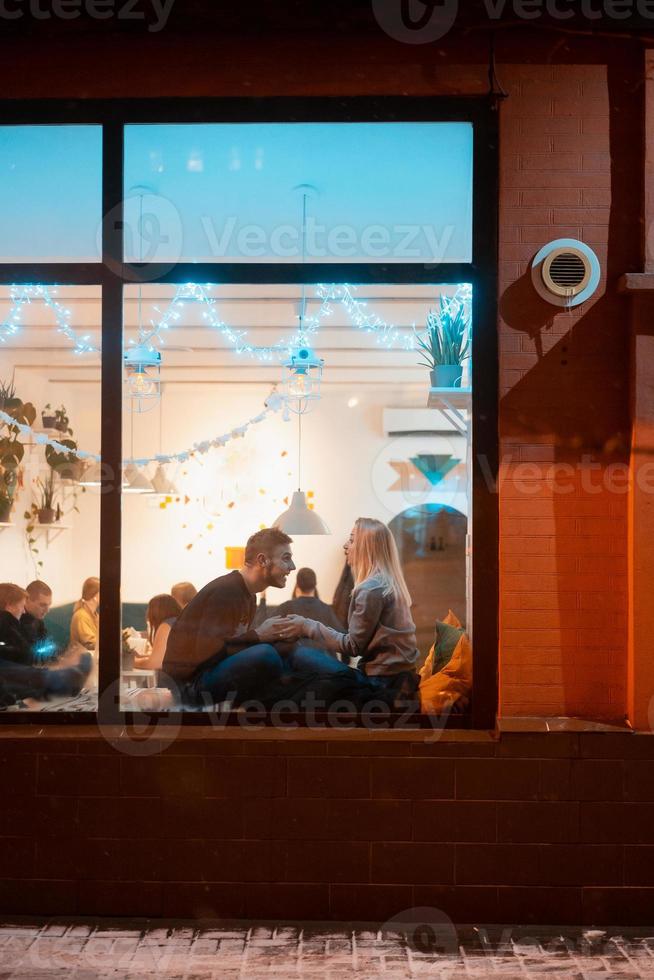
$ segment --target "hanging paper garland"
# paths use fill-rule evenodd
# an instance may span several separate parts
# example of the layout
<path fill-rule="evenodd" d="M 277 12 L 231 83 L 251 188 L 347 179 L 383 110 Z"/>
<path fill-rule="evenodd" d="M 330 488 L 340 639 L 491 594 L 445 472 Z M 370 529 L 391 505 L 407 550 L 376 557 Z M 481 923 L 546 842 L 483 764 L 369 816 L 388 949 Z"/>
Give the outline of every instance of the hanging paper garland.
<path fill-rule="evenodd" d="M 153 462 L 164 464 L 174 462 L 185 463 L 195 454 L 204 454 L 215 448 L 221 448 L 234 439 L 245 437 L 250 427 L 260 423 L 281 409 L 284 399 L 274 390 L 265 401 L 265 409 L 256 416 L 225 434 L 197 443 L 187 450 L 174 454 L 160 454 L 150 457 L 130 458 L 123 461 L 123 466 L 130 465 L 143 466 Z M 21 435 L 31 437 L 36 444 L 53 447 L 56 452 L 61 452 L 84 461 L 101 462 L 100 455 L 68 447 L 43 433 L 35 431 L 31 426 L 16 422 L 14 418 L 0 409 L 0 422 L 17 429 Z"/>

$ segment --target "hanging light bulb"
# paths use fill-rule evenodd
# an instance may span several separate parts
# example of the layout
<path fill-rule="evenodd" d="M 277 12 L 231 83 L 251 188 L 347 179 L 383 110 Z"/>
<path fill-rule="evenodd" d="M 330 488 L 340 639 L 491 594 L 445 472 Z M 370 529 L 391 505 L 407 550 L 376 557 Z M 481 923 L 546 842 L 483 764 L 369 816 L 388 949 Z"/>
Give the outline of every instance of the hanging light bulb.
<path fill-rule="evenodd" d="M 299 314 L 299 324 L 297 336 L 297 347 L 283 366 L 282 382 L 285 403 L 283 416 L 287 419 L 289 410 L 299 415 L 306 413 L 320 397 L 320 387 L 324 362 L 307 343 L 308 333 L 305 326 L 306 320 L 306 284 L 303 280 L 301 288 L 301 296 Z M 302 265 L 306 260 L 307 198 L 317 193 L 315 188 L 306 184 L 300 184 L 296 189 L 302 193 Z"/>
<path fill-rule="evenodd" d="M 150 341 L 152 333 L 144 332 L 142 312 L 142 284 L 138 284 L 138 334 L 136 344 L 125 351 L 124 360 L 127 381 L 126 394 L 131 411 L 141 413 L 151 410 L 159 400 L 160 388 L 161 353 Z M 139 200 L 139 261 L 143 262 L 143 195 L 151 193 L 151 189 L 143 185 L 137 185 L 132 189 L 138 192 Z"/>
<path fill-rule="evenodd" d="M 284 365 L 282 381 L 286 406 L 296 414 L 303 414 L 310 410 L 314 402 L 320 398 L 320 389 L 324 362 L 315 353 L 311 348 L 305 347 L 296 351 Z"/>
<path fill-rule="evenodd" d="M 160 394 L 160 379 L 161 353 L 154 348 L 142 346 L 135 346 L 125 351 L 124 360 L 127 379 L 126 392 L 133 412 L 142 413 L 150 410 L 157 404 Z"/>

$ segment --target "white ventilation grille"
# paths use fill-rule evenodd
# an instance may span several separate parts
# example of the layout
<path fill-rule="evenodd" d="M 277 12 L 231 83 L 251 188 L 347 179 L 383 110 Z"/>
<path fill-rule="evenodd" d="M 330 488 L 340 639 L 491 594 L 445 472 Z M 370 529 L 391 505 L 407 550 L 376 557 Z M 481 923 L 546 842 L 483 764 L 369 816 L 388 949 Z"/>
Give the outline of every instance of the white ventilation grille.
<path fill-rule="evenodd" d="M 574 306 L 582 302 L 595 292 L 600 278 L 599 262 L 594 252 L 585 244 L 576 240 L 562 239 L 547 244 L 537 253 L 532 265 L 532 280 L 539 294 L 553 305 Z"/>

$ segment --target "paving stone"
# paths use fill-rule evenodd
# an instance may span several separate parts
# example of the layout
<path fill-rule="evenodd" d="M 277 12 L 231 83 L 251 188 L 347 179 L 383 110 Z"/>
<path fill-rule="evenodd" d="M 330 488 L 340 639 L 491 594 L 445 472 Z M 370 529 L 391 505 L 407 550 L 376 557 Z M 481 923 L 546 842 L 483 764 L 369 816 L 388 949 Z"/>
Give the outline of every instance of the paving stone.
<path fill-rule="evenodd" d="M 254 924 L 249 928 L 180 928 L 120 929 L 44 922 L 42 927 L 6 924 L 0 927 L 0 980 L 38 980 L 65 978 L 80 980 L 243 980 L 296 977 L 300 980 L 366 980 L 379 977 L 395 980 L 426 977 L 448 980 L 459 977 L 501 980 L 594 980 L 654 978 L 654 936 L 592 930 L 564 936 L 539 930 L 537 936 L 529 937 L 519 930 L 504 929 L 491 936 L 483 928 L 461 942 L 458 954 L 413 951 L 406 936 L 396 930 L 350 929 L 346 925 L 322 928 L 312 924 Z"/>

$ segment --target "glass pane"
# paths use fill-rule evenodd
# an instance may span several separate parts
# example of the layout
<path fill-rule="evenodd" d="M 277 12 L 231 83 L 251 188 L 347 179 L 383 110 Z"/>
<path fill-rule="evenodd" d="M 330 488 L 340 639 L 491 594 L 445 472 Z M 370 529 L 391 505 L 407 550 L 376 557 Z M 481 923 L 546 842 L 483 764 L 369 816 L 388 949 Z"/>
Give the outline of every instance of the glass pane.
<path fill-rule="evenodd" d="M 101 291 L 99 287 L 30 287 L 0 287 L 0 583 L 0 693 L 10 712 L 26 707 L 36 710 L 94 710 L 97 705 L 100 496 L 92 474 L 98 471 L 100 442 Z"/>
<path fill-rule="evenodd" d="M 304 252 L 309 262 L 462 262 L 471 260 L 472 126 L 467 123 L 278 123 L 264 124 L 127 126 L 126 131 L 125 186 L 126 204 L 126 254 L 130 260 L 159 261 L 299 262 Z"/>
<path fill-rule="evenodd" d="M 100 261 L 102 130 L 97 126 L 2 126 L 0 130 L 0 261 Z"/>
<path fill-rule="evenodd" d="M 181 611 L 171 597 L 175 584 L 190 583 L 194 591 L 242 566 L 247 538 L 299 503 L 304 526 L 324 522 L 329 534 L 291 532 L 294 565 L 315 570 L 319 596 L 346 617 L 348 608 L 339 585 L 345 568 L 343 546 L 357 517 L 372 517 L 390 526 L 413 603 L 415 641 L 422 663 L 434 639 L 434 623 L 452 610 L 464 626 L 469 619 L 469 516 L 470 361 L 464 348 L 470 336 L 471 286 L 306 286 L 269 285 L 151 285 L 126 289 L 125 441 L 129 484 L 123 500 L 123 626 L 132 629 L 123 653 L 123 703 L 156 697 L 142 688 L 166 686 L 160 668 L 193 683 L 210 698 L 198 677 L 214 649 L 199 656 L 191 638 L 180 663 L 171 665 L 166 645 Z M 428 323 L 464 355 L 462 365 L 442 369 L 432 378 L 416 339 L 435 349 L 426 332 Z M 295 571 L 256 595 L 255 626 L 294 596 Z M 221 646 L 210 630 L 222 631 L 210 618 L 200 628 L 209 645 Z M 247 630 L 250 615 L 239 608 L 230 629 Z M 268 688 L 255 686 L 250 696 L 265 695 Z M 298 487 L 306 497 L 293 500 Z"/>

